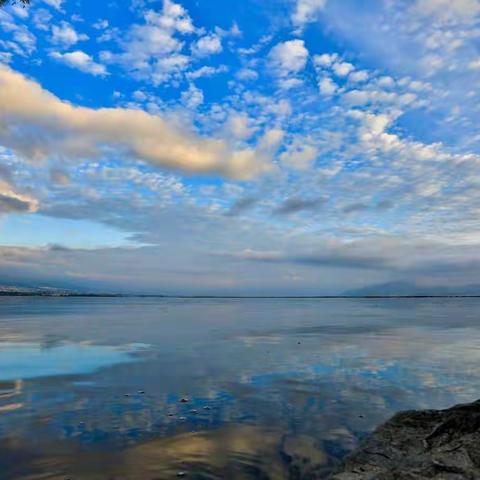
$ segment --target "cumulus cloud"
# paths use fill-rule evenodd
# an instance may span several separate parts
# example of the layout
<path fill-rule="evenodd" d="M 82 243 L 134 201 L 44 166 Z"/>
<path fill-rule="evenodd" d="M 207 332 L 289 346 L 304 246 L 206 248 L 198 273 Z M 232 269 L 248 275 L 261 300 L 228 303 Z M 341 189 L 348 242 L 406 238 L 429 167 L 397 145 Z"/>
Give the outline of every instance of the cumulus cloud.
<path fill-rule="evenodd" d="M 324 77 L 319 79 L 318 84 L 319 89 L 321 94 L 328 96 L 332 95 L 336 92 L 338 87 L 337 85 L 330 77 L 324 76 Z"/>
<path fill-rule="evenodd" d="M 225 127 L 227 134 L 238 140 L 247 140 L 255 133 L 256 129 L 255 127 L 251 125 L 251 121 L 248 115 L 240 113 L 232 113 L 229 117 L 226 123 Z"/>
<path fill-rule="evenodd" d="M 283 165 L 299 170 L 306 170 L 311 167 L 312 164 L 318 155 L 318 151 L 315 146 L 307 143 L 305 138 L 297 138 L 290 144 L 286 150 L 280 155 L 280 159 Z"/>
<path fill-rule="evenodd" d="M 74 51 L 63 54 L 59 52 L 52 52 L 50 55 L 52 58 L 80 71 L 96 76 L 103 76 L 107 75 L 107 71 L 105 66 L 94 61 L 92 57 L 84 52 L 79 50 Z"/>
<path fill-rule="evenodd" d="M 60 10 L 63 2 L 63 0 L 44 0 L 45 3 L 54 8 L 58 10 Z"/>
<path fill-rule="evenodd" d="M 345 62 L 337 62 L 335 63 L 334 63 L 332 68 L 335 74 L 340 77 L 344 77 L 351 73 L 354 69 L 354 67 L 351 63 Z"/>
<path fill-rule="evenodd" d="M 199 137 L 173 124 L 165 118 L 137 110 L 118 108 L 106 108 L 94 109 L 76 106 L 62 101 L 33 81 L 5 66 L 0 66 L 0 140 L 3 145 L 32 160 L 53 157 L 78 158 L 100 156 L 112 148 L 157 166 L 179 169 L 189 172 L 206 172 L 241 178 L 248 178 L 271 168 L 271 157 L 278 148 L 284 133 L 274 129 L 266 132 L 256 147 L 233 151 L 225 141 Z"/>
<path fill-rule="evenodd" d="M 186 77 L 191 80 L 202 78 L 211 77 L 218 74 L 227 72 L 228 68 L 224 65 L 218 67 L 214 67 L 205 65 L 196 70 L 186 73 Z"/>
<path fill-rule="evenodd" d="M 280 43 L 273 47 L 269 55 L 271 65 L 277 72 L 281 76 L 298 73 L 305 68 L 308 57 L 308 50 L 306 49 L 304 41 L 299 39 L 296 39 Z"/>
<path fill-rule="evenodd" d="M 368 72 L 364 70 L 360 71 L 355 71 L 351 73 L 348 77 L 350 81 L 355 82 L 363 82 L 368 80 L 369 76 Z"/>
<path fill-rule="evenodd" d="M 86 34 L 80 34 L 67 22 L 63 21 L 58 25 L 52 25 L 52 35 L 51 39 L 52 43 L 59 45 L 65 48 L 67 48 L 81 41 L 86 40 L 89 38 Z"/>
<path fill-rule="evenodd" d="M 191 49 L 194 56 L 201 57 L 205 57 L 214 54 L 220 53 L 223 49 L 220 37 L 216 34 L 213 34 L 202 37 L 192 45 Z"/>
<path fill-rule="evenodd" d="M 203 103 L 204 99 L 203 91 L 197 87 L 193 84 L 190 84 L 188 90 L 182 92 L 181 97 L 182 102 L 186 107 L 191 109 L 195 109 Z"/>
<path fill-rule="evenodd" d="M 300 29 L 304 27 L 308 23 L 315 21 L 318 17 L 318 16 L 325 7 L 327 0 L 297 0 L 294 10 L 291 17 L 293 25 Z"/>
<path fill-rule="evenodd" d="M 120 42 L 121 52 L 119 53 L 104 51 L 101 56 L 104 61 L 119 64 L 136 78 L 144 80 L 150 80 L 156 85 L 180 77 L 187 68 L 191 60 L 189 56 L 183 53 L 184 43 L 181 38 L 188 35 L 194 34 L 196 30 L 186 8 L 170 0 L 164 0 L 162 11 L 158 13 L 151 10 L 144 13 L 144 24 L 134 24 Z M 211 44 L 202 46 L 207 47 L 213 48 Z"/>

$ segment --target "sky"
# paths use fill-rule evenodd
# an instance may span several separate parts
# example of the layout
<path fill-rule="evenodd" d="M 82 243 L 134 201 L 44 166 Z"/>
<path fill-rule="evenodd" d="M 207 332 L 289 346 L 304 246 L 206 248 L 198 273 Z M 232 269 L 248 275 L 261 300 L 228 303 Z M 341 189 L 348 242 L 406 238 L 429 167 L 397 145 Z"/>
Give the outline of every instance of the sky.
<path fill-rule="evenodd" d="M 480 97 L 480 0 L 132 0 L 99 2 L 91 0 L 33 0 L 28 9 L 12 4 L 0 10 L 0 283 L 60 287 L 92 291 L 197 295 L 331 295 L 400 284 L 412 290 L 469 292 L 480 283 Z"/>

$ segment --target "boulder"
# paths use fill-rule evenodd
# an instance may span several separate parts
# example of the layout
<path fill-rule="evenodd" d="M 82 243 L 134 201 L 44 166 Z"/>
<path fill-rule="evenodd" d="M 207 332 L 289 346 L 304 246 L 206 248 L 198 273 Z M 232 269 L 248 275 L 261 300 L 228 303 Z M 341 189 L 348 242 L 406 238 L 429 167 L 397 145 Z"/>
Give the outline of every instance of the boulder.
<path fill-rule="evenodd" d="M 331 480 L 418 480 L 422 479 L 455 480 L 466 479 L 471 480 L 480 479 L 480 400 L 473 403 L 460 405 L 444 410 L 407 411 L 398 413 L 368 436 L 355 451 L 346 458 L 339 469 L 331 476 Z"/>

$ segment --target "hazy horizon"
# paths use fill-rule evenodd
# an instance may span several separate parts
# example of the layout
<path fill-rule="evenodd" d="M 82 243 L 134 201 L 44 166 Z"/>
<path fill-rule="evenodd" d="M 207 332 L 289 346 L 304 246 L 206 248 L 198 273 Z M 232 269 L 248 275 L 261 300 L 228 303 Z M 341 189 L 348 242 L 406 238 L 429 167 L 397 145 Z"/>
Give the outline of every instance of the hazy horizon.
<path fill-rule="evenodd" d="M 477 128 L 480 107 L 479 0 L 374 0 L 370 2 L 322 0 L 233 1 L 135 0 L 126 3 L 54 0 L 33 0 L 28 8 L 8 4 L 0 9 L 0 283 L 101 291 L 193 295 L 339 295 L 349 291 L 470 292 L 476 289 L 480 272 L 479 197 L 480 136 Z"/>

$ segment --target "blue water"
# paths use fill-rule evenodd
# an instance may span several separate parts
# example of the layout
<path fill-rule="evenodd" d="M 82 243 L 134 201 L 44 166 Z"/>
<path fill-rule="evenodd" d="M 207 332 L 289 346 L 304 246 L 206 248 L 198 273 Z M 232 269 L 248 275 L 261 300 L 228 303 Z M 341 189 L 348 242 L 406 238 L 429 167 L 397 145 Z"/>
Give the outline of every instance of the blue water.
<path fill-rule="evenodd" d="M 414 408 L 440 408 L 479 398 L 480 299 L 174 299 L 2 297 L 0 301 L 0 479 L 117 479 L 129 480 L 175 478 L 180 471 L 195 479 L 272 479 L 325 478 L 338 461 L 370 431 L 398 410 Z"/>

